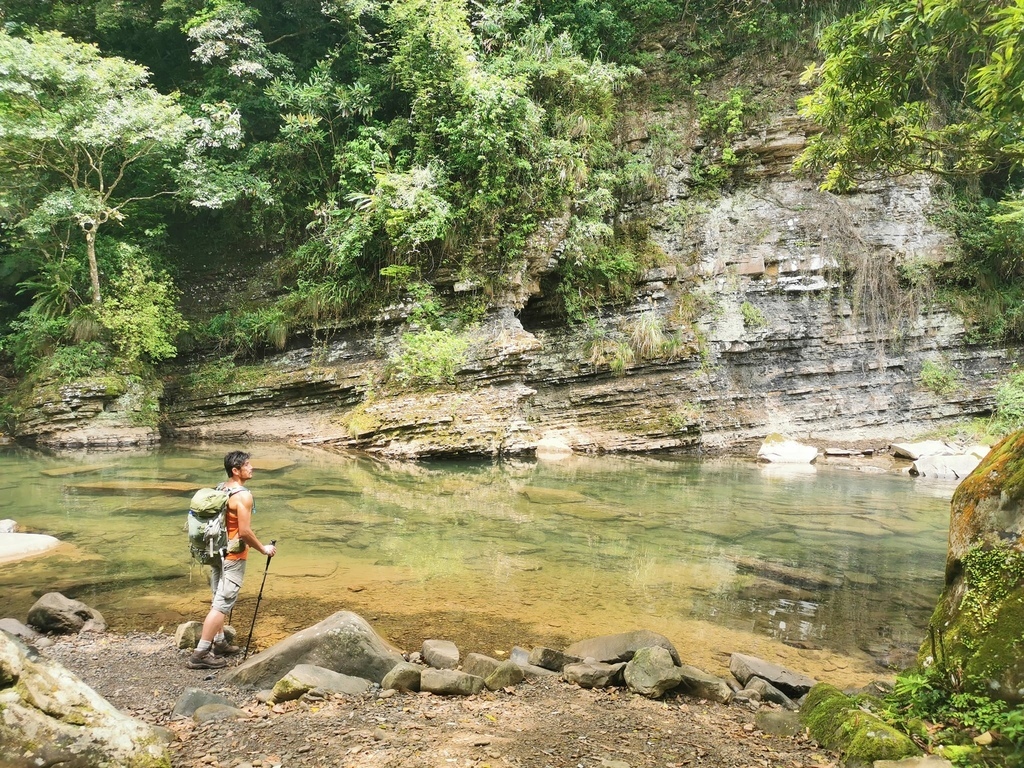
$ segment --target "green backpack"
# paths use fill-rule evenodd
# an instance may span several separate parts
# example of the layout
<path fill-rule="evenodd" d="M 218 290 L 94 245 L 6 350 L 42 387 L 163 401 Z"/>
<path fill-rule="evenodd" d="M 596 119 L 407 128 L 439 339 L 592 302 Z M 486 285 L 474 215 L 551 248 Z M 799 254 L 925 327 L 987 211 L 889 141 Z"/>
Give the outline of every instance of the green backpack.
<path fill-rule="evenodd" d="M 236 493 L 246 489 L 243 487 L 224 489 L 221 485 L 214 488 L 203 488 L 198 490 L 191 499 L 187 522 L 187 527 L 191 556 L 201 564 L 208 565 L 221 559 L 228 545 L 226 522 L 226 507 L 228 499 Z"/>

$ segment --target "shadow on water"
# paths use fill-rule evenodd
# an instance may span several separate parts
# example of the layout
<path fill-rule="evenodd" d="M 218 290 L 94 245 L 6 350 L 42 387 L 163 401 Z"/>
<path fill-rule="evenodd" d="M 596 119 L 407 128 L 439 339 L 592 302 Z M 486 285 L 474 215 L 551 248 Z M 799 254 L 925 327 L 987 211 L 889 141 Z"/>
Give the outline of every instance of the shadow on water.
<path fill-rule="evenodd" d="M 739 649 L 854 679 L 873 673 L 875 659 L 889 664 L 919 644 L 942 582 L 951 488 L 923 487 L 904 475 L 863 475 L 826 468 L 789 472 L 738 462 L 699 462 L 677 458 L 579 456 L 563 461 L 385 463 L 317 451 L 260 445 L 252 448 L 256 473 L 250 484 L 257 502 L 254 527 L 262 538 L 279 540 L 260 611 L 259 644 L 270 643 L 344 608 L 360 613 L 406 651 L 432 636 L 455 640 L 467 652 L 509 651 L 514 644 L 562 646 L 583 636 L 641 628 L 657 630 L 691 651 L 690 662 L 721 668 L 722 654 Z M 189 564 L 182 523 L 192 489 L 221 480 L 223 447 L 165 447 L 151 453 L 47 456 L 20 451 L 0 453 L 11 515 L 27 530 L 55 535 L 65 543 L 51 554 L 4 565 L 0 577 L 6 612 L 22 620 L 38 595 L 53 588 L 100 608 L 114 629 L 155 629 L 202 616 L 209 605 L 204 573 Z M 247 629 L 265 560 L 255 556 L 233 622 Z"/>

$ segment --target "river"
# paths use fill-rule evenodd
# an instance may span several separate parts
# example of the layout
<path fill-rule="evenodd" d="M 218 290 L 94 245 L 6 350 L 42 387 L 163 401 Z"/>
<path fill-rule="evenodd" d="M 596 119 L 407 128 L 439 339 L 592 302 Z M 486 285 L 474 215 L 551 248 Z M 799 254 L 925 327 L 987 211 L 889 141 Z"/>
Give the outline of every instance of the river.
<path fill-rule="evenodd" d="M 794 468 L 670 457 L 573 457 L 560 461 L 385 463 L 364 457 L 261 444 L 247 448 L 253 453 L 254 528 L 263 540 L 277 539 L 280 552 L 268 567 L 253 643 L 258 649 L 342 609 L 358 612 L 400 648 L 412 651 L 428 637 L 454 640 L 464 652 L 507 655 L 514 645 L 559 647 L 591 635 L 645 628 L 668 635 L 688 663 L 722 674 L 731 651 L 755 654 L 841 684 L 858 684 L 887 673 L 879 664 L 903 661 L 922 640 L 942 582 L 952 484 L 920 481 L 905 475 L 825 466 Z M 14 518 L 24 530 L 55 535 L 62 545 L 41 556 L 0 566 L 0 614 L 23 620 L 38 595 L 54 589 L 101 610 L 114 631 L 173 629 L 181 621 L 203 618 L 210 598 L 202 569 L 190 565 L 183 525 L 191 489 L 221 481 L 224 446 L 174 447 L 136 453 L 45 454 L 14 449 L 0 451 L 0 488 L 7 502 L 0 516 Z M 255 554 L 232 623 L 246 639 L 267 560 Z"/>

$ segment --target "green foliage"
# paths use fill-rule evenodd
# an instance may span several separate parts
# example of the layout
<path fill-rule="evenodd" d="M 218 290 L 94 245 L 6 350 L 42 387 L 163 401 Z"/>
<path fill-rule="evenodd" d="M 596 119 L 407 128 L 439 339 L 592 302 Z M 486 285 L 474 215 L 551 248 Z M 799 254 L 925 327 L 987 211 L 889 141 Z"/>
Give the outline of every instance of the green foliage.
<path fill-rule="evenodd" d="M 419 332 L 403 334 L 398 354 L 389 362 L 388 371 L 389 379 L 404 387 L 454 385 L 456 375 L 466 363 L 466 355 L 469 345 L 468 339 L 450 330 L 427 329 Z"/>
<path fill-rule="evenodd" d="M 740 308 L 743 319 L 744 327 L 751 330 L 757 330 L 767 326 L 767 321 L 762 311 L 751 303 L 747 302 L 743 302 Z"/>
<path fill-rule="evenodd" d="M 265 347 L 280 350 L 284 349 L 287 343 L 289 326 L 284 310 L 279 307 L 265 307 L 250 311 L 229 311 L 213 317 L 204 327 L 197 329 L 197 338 L 202 342 L 213 342 L 220 351 L 229 353 L 232 357 L 250 355 Z"/>
<path fill-rule="evenodd" d="M 831 25 L 819 41 L 826 58 L 821 65 L 812 67 L 806 76 L 819 82 L 814 92 L 800 103 L 803 114 L 821 123 L 827 132 L 812 138 L 798 166 L 824 171 L 826 189 L 846 190 L 866 172 L 901 173 L 923 169 L 956 176 L 976 177 L 1021 161 L 1023 144 L 1019 117 L 1022 100 L 1017 84 L 1024 81 L 1024 66 L 1016 43 L 1024 9 L 976 0 L 927 0 L 882 0 Z"/>
<path fill-rule="evenodd" d="M 967 590 L 962 600 L 960 609 L 972 618 L 970 637 L 964 636 L 966 645 L 985 636 L 996 619 L 998 607 L 1011 591 L 1024 582 L 1024 553 L 1005 547 L 990 548 L 975 547 L 964 555 L 962 562 Z"/>
<path fill-rule="evenodd" d="M 176 355 L 175 337 L 188 327 L 176 306 L 176 291 L 166 273 L 156 273 L 144 255 L 126 246 L 123 249 L 124 264 L 121 271 L 111 282 L 111 291 L 97 311 L 99 323 L 110 332 L 111 342 L 121 360 L 131 366 L 140 361 L 155 363 Z"/>
<path fill-rule="evenodd" d="M 1015 369 L 996 389 L 996 400 L 994 412 L 990 424 L 990 430 L 998 434 L 1008 434 L 1024 426 L 1024 371 Z"/>
<path fill-rule="evenodd" d="M 886 696 L 881 714 L 888 722 L 926 742 L 930 750 L 941 749 L 943 755 L 958 765 L 969 766 L 987 765 L 1024 766 L 1024 709 L 1010 707 L 1003 701 L 960 690 L 959 680 L 939 665 L 933 665 L 924 670 L 909 670 L 898 674 L 892 693 Z M 988 731 L 998 734 L 997 749 L 983 750 L 973 744 L 972 737 Z M 925 727 L 917 726 L 923 722 Z"/>
<path fill-rule="evenodd" d="M 922 385 L 927 389 L 939 395 L 947 395 L 959 388 L 959 375 L 956 370 L 943 363 L 930 360 L 925 360 L 922 364 L 920 373 Z"/>
<path fill-rule="evenodd" d="M 693 157 L 691 165 L 691 176 L 696 187 L 715 190 L 734 179 L 742 166 L 742 162 L 730 143 L 741 135 L 747 120 L 754 111 L 747 92 L 741 88 L 733 88 L 722 102 L 711 99 L 697 92 L 698 124 L 708 145 Z"/>
<path fill-rule="evenodd" d="M 98 342 L 86 342 L 81 344 L 57 347 L 36 371 L 43 379 L 57 381 L 63 383 L 70 383 L 79 379 L 85 378 L 94 373 L 105 371 L 110 363 L 110 352 L 104 345 Z"/>

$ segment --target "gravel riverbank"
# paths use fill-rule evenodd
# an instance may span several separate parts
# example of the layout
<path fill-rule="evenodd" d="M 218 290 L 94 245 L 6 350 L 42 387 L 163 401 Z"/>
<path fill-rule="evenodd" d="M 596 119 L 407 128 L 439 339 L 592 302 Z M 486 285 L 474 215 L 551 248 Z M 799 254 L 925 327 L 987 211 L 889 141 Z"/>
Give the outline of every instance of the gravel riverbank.
<path fill-rule="evenodd" d="M 650 700 L 619 689 L 585 690 L 554 679 L 524 682 L 513 689 L 463 698 L 416 694 L 299 700 L 270 707 L 257 701 L 253 693 L 221 684 L 216 673 L 185 669 L 183 652 L 175 648 L 171 635 L 143 633 L 107 634 L 60 637 L 45 653 L 65 665 L 122 711 L 175 732 L 177 739 L 171 744 L 172 765 L 220 768 L 290 768 L 294 766 L 475 768 L 513 766 L 528 768 L 680 768 L 691 765 L 724 768 L 823 768 L 835 766 L 835 758 L 803 736 L 776 736 L 763 732 L 755 722 L 755 713 L 738 705 L 725 706 L 684 697 Z M 196 724 L 190 719 L 171 719 L 174 702 L 190 687 L 226 695 L 249 715 L 245 719 Z"/>

